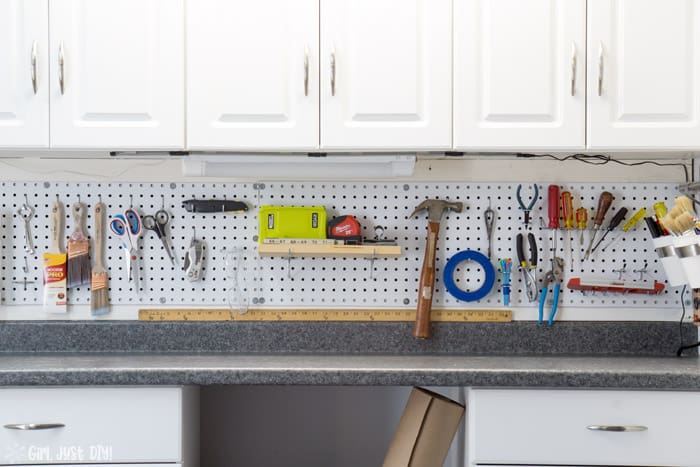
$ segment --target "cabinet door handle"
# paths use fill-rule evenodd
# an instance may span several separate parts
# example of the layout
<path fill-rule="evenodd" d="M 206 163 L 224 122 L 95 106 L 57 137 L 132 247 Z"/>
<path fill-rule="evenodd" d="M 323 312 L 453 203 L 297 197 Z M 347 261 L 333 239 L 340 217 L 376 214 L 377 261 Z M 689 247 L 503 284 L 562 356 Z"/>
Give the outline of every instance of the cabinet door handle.
<path fill-rule="evenodd" d="M 644 426 L 632 425 L 589 425 L 586 429 L 593 431 L 616 432 L 638 432 L 647 431 L 648 427 Z"/>
<path fill-rule="evenodd" d="M 331 95 L 335 97 L 336 85 L 336 56 L 335 47 L 333 47 L 331 51 L 330 60 L 331 73 L 330 74 Z"/>
<path fill-rule="evenodd" d="M 305 97 L 308 97 L 309 86 L 309 50 L 308 46 L 305 46 L 304 53 L 304 93 Z"/>
<path fill-rule="evenodd" d="M 5 424 L 3 428 L 14 430 L 42 430 L 62 428 L 65 427 L 65 424 L 59 423 L 31 423 L 29 424 Z"/>
<path fill-rule="evenodd" d="M 599 42 L 598 65 L 598 77 L 597 92 L 598 96 L 602 95 L 603 84 L 604 66 L 604 52 L 603 45 L 602 41 Z"/>
<path fill-rule="evenodd" d="M 60 94 L 64 95 L 65 86 L 64 73 L 64 64 L 65 60 L 64 55 L 64 44 L 62 40 L 59 44 L 58 57 L 58 75 Z"/>
<path fill-rule="evenodd" d="M 572 42 L 571 53 L 571 88 L 570 92 L 571 96 L 575 96 L 576 81 L 577 59 L 577 55 L 576 46 L 575 42 Z"/>
<path fill-rule="evenodd" d="M 38 90 L 37 73 L 37 49 L 38 45 L 36 40 L 32 42 L 31 52 L 31 56 L 30 60 L 31 66 L 31 79 L 33 91 L 36 96 Z"/>

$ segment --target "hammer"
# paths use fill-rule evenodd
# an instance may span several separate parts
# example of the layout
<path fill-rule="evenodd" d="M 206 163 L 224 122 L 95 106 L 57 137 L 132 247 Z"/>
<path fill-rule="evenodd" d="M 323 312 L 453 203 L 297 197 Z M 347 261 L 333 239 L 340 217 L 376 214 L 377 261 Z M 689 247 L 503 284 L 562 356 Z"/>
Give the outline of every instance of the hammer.
<path fill-rule="evenodd" d="M 440 223 L 443 213 L 448 210 L 459 212 L 463 210 L 463 202 L 451 202 L 434 199 L 429 199 L 420 203 L 415 209 L 411 217 L 424 210 L 428 209 L 428 223 L 426 248 L 419 282 L 416 320 L 413 332 L 413 336 L 417 338 L 430 338 L 430 317 L 435 276 L 435 262 L 436 246 Z"/>

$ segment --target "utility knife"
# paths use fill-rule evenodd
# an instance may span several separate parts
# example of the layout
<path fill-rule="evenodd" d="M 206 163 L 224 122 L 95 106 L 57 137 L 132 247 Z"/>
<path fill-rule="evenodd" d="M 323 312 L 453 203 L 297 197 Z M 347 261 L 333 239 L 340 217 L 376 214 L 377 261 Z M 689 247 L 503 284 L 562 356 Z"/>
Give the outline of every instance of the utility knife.
<path fill-rule="evenodd" d="M 206 200 L 191 199 L 182 202 L 183 207 L 189 212 L 200 213 L 215 213 L 219 212 L 232 213 L 240 213 L 248 211 L 250 207 L 245 203 L 240 201 L 212 199 Z"/>

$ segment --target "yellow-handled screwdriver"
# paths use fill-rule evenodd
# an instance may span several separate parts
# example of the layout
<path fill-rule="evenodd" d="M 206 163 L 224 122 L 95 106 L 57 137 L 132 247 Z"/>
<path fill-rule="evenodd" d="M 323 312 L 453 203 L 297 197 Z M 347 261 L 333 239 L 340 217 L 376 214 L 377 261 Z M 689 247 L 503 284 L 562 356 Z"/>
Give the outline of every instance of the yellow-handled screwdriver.
<path fill-rule="evenodd" d="M 569 244 L 570 260 L 571 266 L 573 269 L 573 244 L 571 236 L 569 231 L 573 228 L 574 220 L 574 216 L 572 200 L 572 194 L 568 191 L 563 191 L 561 194 L 561 203 L 562 217 L 564 221 L 564 228 L 568 231 L 567 234 Z"/>
<path fill-rule="evenodd" d="M 588 211 L 585 207 L 581 207 L 576 210 L 576 214 L 575 214 L 577 226 L 580 231 L 579 238 L 579 242 L 582 247 L 584 244 L 584 239 L 583 234 L 587 226 L 588 218 Z"/>
<path fill-rule="evenodd" d="M 623 227 L 621 233 L 619 233 L 608 242 L 601 250 L 602 252 L 611 245 L 625 233 L 633 227 L 645 216 L 647 212 L 646 208 L 643 207 L 636 212 L 626 223 Z"/>

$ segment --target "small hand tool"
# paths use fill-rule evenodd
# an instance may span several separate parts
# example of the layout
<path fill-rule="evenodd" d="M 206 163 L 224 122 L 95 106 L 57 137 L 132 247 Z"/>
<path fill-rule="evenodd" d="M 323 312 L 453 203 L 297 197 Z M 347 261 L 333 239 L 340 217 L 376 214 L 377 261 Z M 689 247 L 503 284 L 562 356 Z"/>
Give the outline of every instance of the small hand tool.
<path fill-rule="evenodd" d="M 584 237 L 583 235 L 587 225 L 588 219 L 588 212 L 586 208 L 581 207 L 576 210 L 576 219 L 577 227 L 580 231 L 579 236 L 579 243 L 582 247 L 584 244 Z"/>
<path fill-rule="evenodd" d="M 484 219 L 487 236 L 488 246 L 487 258 L 491 259 L 492 253 L 492 240 L 494 223 L 496 216 L 495 212 L 491 206 L 491 200 L 489 196 L 488 200 L 490 205 L 484 210 Z"/>
<path fill-rule="evenodd" d="M 126 265 L 127 275 L 130 281 L 137 282 L 137 275 L 138 247 L 137 242 L 142 230 L 142 224 L 140 216 L 133 208 L 129 208 L 122 214 L 117 214 L 110 223 L 110 228 L 113 234 L 122 240 L 122 246 L 125 252 Z"/>
<path fill-rule="evenodd" d="M 416 320 L 412 336 L 419 338 L 430 338 L 430 316 L 435 278 L 435 261 L 437 241 L 441 219 L 445 211 L 449 210 L 459 212 L 463 210 L 463 202 L 451 202 L 435 199 L 429 199 L 420 203 L 415 209 L 410 217 L 424 210 L 428 209 L 428 222 L 426 248 L 419 282 Z"/>
<path fill-rule="evenodd" d="M 609 192 L 605 191 L 600 194 L 594 222 L 594 229 L 591 235 L 588 247 L 583 258 L 585 261 L 590 256 L 591 250 L 594 243 L 596 235 L 601 227 L 605 216 L 613 201 L 613 195 Z"/>
<path fill-rule="evenodd" d="M 537 300 L 538 292 L 537 283 L 535 275 L 536 274 L 538 257 L 536 241 L 533 233 L 529 231 L 528 238 L 530 256 L 529 261 L 525 259 L 524 248 L 524 241 L 523 234 L 519 233 L 516 238 L 516 248 L 521 272 L 523 277 L 523 281 L 526 287 L 526 291 L 529 302 L 534 302 Z"/>
<path fill-rule="evenodd" d="M 105 220 L 106 206 L 101 200 L 94 206 L 94 228 L 93 235 L 95 248 L 94 255 L 95 264 L 92 270 L 91 283 L 91 314 L 94 316 L 105 314 L 109 312 L 109 277 L 104 262 L 104 246 Z"/>
<path fill-rule="evenodd" d="M 50 233 L 51 245 L 49 250 L 43 254 L 44 280 L 44 305 L 43 309 L 48 312 L 61 313 L 67 312 L 66 262 L 67 256 L 61 246 L 61 239 L 63 236 L 63 209 L 57 195 L 55 202 L 52 205 L 49 218 L 50 226 Z"/>
<path fill-rule="evenodd" d="M 501 270 L 502 280 L 502 285 L 503 301 L 505 306 L 509 306 L 510 304 L 511 280 L 512 260 L 509 258 L 499 260 Z"/>
<path fill-rule="evenodd" d="M 614 237 L 600 250 L 603 251 L 618 240 L 625 233 L 637 224 L 647 213 L 646 208 L 643 207 L 638 210 L 622 228 L 622 233 L 618 234 Z"/>
<path fill-rule="evenodd" d="M 249 208 L 246 203 L 240 201 L 220 199 L 222 200 L 215 199 L 203 200 L 191 199 L 181 202 L 187 212 L 202 213 L 214 213 L 218 212 L 233 213 L 241 213 L 249 210 Z"/>
<path fill-rule="evenodd" d="M 548 320 L 548 326 L 552 326 L 557 311 L 561 286 L 561 282 L 563 274 L 564 260 L 558 257 L 554 257 L 552 261 L 552 268 L 546 273 L 543 286 L 541 290 L 540 297 L 538 315 L 538 325 L 543 323 L 544 307 L 548 290 L 550 285 L 553 284 L 553 292 L 552 297 L 553 301 L 551 311 Z"/>
<path fill-rule="evenodd" d="M 360 224 L 353 215 L 343 215 L 332 218 L 326 223 L 326 237 L 330 239 L 342 240 L 345 244 L 354 245 L 360 244 L 362 240 L 362 229 Z"/>
<path fill-rule="evenodd" d="M 519 206 L 520 209 L 524 211 L 523 218 L 523 222 L 527 230 L 529 228 L 530 220 L 530 214 L 538 198 L 539 194 L 538 188 L 537 184 L 533 184 L 534 193 L 528 205 L 526 206 L 522 199 L 521 194 L 522 184 L 519 184 L 516 191 L 516 195 Z"/>
<path fill-rule="evenodd" d="M 153 231 L 161 242 L 172 264 L 175 265 L 176 263 L 175 257 L 168 242 L 167 230 L 166 229 L 169 223 L 170 216 L 166 210 L 160 209 L 153 215 L 145 215 L 142 220 L 144 229 Z"/>
<path fill-rule="evenodd" d="M 550 245 L 552 245 L 552 263 L 557 254 L 557 242 L 559 223 L 559 215 L 560 189 L 558 185 L 550 185 L 548 188 L 548 215 L 549 219 L 548 228 L 552 229 L 551 240 Z"/>
<path fill-rule="evenodd" d="M 666 206 L 664 202 L 661 201 L 654 204 L 653 207 L 656 217 L 656 221 L 661 230 L 664 235 L 669 235 L 669 233 L 665 227 L 662 223 L 662 219 L 667 215 L 668 211 Z"/>
<path fill-rule="evenodd" d="M 191 282 L 199 281 L 202 277 L 203 263 L 203 253 L 204 245 L 202 240 L 196 238 L 196 233 L 194 225 L 193 227 L 193 236 L 191 240 L 190 245 L 186 254 L 184 262 L 184 268 L 187 279 Z"/>
<path fill-rule="evenodd" d="M 567 236 L 569 244 L 569 251 L 571 268 L 573 269 L 574 263 L 573 256 L 573 242 L 570 231 L 573 228 L 574 216 L 572 198 L 570 191 L 563 191 L 561 194 L 561 205 L 562 217 L 564 221 L 564 226 L 567 231 Z"/>
<path fill-rule="evenodd" d="M 17 212 L 24 221 L 24 226 L 25 252 L 30 255 L 34 255 L 34 251 L 33 238 L 31 234 L 31 227 L 30 222 L 34 215 L 34 209 L 29 203 L 25 193 L 25 203 L 19 208 Z"/>
<path fill-rule="evenodd" d="M 602 236 L 595 245 L 591 251 L 595 251 L 609 233 L 618 227 L 619 225 L 625 217 L 629 209 L 622 207 L 612 218 L 609 223 L 605 231 Z"/>

